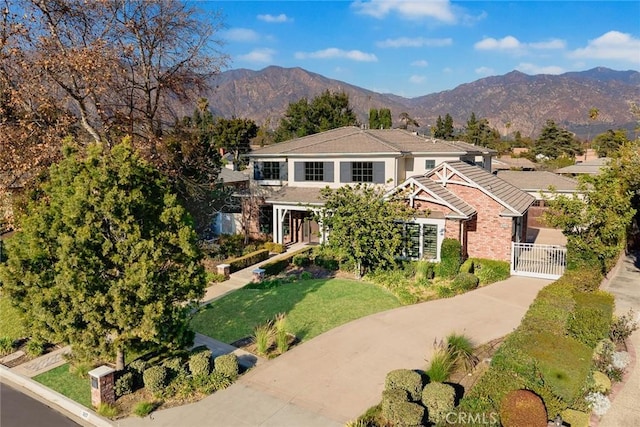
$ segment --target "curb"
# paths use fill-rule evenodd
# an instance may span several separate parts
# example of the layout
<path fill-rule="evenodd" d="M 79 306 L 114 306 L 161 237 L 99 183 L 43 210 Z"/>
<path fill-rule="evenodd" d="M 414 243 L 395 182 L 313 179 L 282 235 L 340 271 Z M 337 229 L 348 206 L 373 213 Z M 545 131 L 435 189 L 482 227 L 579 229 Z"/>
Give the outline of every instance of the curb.
<path fill-rule="evenodd" d="M 57 392 L 50 389 L 23 375 L 14 372 L 4 366 L 0 365 L 0 379 L 5 378 L 13 383 L 22 387 L 41 397 L 48 402 L 85 421 L 96 427 L 112 427 L 115 425 L 103 418 L 93 411 L 68 398 Z"/>

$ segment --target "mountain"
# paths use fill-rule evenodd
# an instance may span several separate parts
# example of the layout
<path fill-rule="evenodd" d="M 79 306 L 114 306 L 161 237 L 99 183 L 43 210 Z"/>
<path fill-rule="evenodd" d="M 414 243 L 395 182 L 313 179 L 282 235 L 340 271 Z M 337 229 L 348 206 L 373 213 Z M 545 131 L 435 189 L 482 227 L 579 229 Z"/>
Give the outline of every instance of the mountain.
<path fill-rule="evenodd" d="M 599 133 L 610 128 L 626 127 L 633 130 L 634 119 L 629 110 L 628 101 L 640 101 L 640 73 L 636 71 L 617 71 L 601 67 L 581 72 L 571 72 L 559 75 L 527 75 L 516 70 L 501 76 L 487 77 L 441 92 L 413 98 L 406 98 L 391 94 L 381 94 L 298 68 L 286 68 L 271 66 L 259 71 L 242 69 L 226 71 L 215 77 L 212 90 L 205 94 L 214 113 L 226 117 L 247 117 L 261 124 L 268 122 L 274 128 L 290 104 L 304 97 L 311 99 L 325 90 L 343 91 L 349 95 L 351 105 L 361 123 L 367 123 L 369 108 L 390 108 L 395 121 L 401 112 L 406 112 L 420 123 L 423 131 L 428 131 L 428 126 L 435 124 L 438 115 L 452 114 L 456 127 L 463 127 L 471 113 L 489 120 L 490 124 L 504 134 L 518 130 L 525 136 L 535 136 L 549 118 L 582 137 Z M 588 120 L 591 107 L 600 110 L 596 121 Z"/>

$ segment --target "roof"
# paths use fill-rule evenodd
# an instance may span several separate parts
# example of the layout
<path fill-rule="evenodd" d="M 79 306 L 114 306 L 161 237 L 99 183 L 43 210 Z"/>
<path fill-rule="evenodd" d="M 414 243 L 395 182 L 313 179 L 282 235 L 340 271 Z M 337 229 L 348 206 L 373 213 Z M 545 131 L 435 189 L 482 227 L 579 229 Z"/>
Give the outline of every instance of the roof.
<path fill-rule="evenodd" d="M 460 155 L 471 154 L 497 154 L 494 150 L 477 146 L 460 141 L 446 141 L 427 137 L 401 129 L 364 129 L 352 126 L 335 129 L 275 144 L 256 150 L 248 154 L 248 157 L 259 157 L 325 155 L 345 155 L 354 154 L 381 155 L 379 154 L 394 155 L 426 153 L 443 155 L 448 154 Z"/>
<path fill-rule="evenodd" d="M 228 168 L 223 167 L 220 171 L 218 178 L 221 182 L 225 184 L 232 183 L 247 181 L 249 180 L 249 176 L 244 173 L 239 171 L 235 171 Z"/>
<path fill-rule="evenodd" d="M 501 214 L 506 215 L 515 215 L 519 216 L 524 214 L 535 200 L 533 196 L 525 192 L 513 185 L 480 167 L 460 161 L 452 161 L 443 163 L 425 175 L 432 178 L 435 175 L 441 178 L 435 182 L 445 183 L 448 182 L 449 170 L 465 179 L 469 182 L 476 185 L 479 189 L 503 205 L 507 209 Z"/>
<path fill-rule="evenodd" d="M 434 195 L 443 201 L 453 209 L 468 218 L 472 217 L 477 212 L 476 209 L 471 206 L 459 197 L 438 183 L 424 176 L 410 178 L 423 187 L 424 190 Z"/>
<path fill-rule="evenodd" d="M 537 165 L 533 162 L 526 158 L 518 157 L 504 156 L 500 156 L 493 159 L 492 162 L 492 170 L 509 170 L 513 168 L 522 169 L 536 169 Z"/>
<path fill-rule="evenodd" d="M 320 205 L 324 204 L 320 195 L 321 188 L 295 187 L 283 186 L 283 187 L 269 196 L 265 197 L 265 202 L 272 204 L 285 204 L 306 205 L 304 204 Z"/>
<path fill-rule="evenodd" d="M 602 168 L 607 166 L 611 159 L 606 157 L 596 159 L 579 163 L 573 165 L 558 169 L 554 172 L 562 174 L 590 174 L 594 175 L 600 173 Z"/>
<path fill-rule="evenodd" d="M 558 191 L 565 192 L 570 192 L 577 191 L 578 187 L 578 182 L 577 180 L 546 171 L 519 171 L 505 170 L 497 172 L 498 178 L 502 179 L 516 187 L 524 191 L 534 191 L 547 190 L 551 187 Z"/>

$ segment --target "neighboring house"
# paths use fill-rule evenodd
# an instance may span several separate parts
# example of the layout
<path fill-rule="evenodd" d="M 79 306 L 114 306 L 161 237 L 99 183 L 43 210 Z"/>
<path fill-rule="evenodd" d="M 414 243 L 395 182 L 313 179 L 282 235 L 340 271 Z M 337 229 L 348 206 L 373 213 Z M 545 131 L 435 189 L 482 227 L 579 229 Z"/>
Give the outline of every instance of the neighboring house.
<path fill-rule="evenodd" d="M 538 167 L 535 163 L 526 158 L 520 157 L 512 157 L 508 155 L 500 156 L 493 160 L 492 165 L 492 171 L 511 170 L 521 170 L 523 171 L 534 170 Z"/>
<path fill-rule="evenodd" d="M 511 242 L 525 242 L 527 232 L 527 212 L 535 198 L 482 168 L 460 161 L 448 161 L 421 176 L 411 177 L 388 193 L 388 196 L 401 194 L 408 204 L 420 212 L 412 223 L 405 224 L 409 243 L 405 255 L 409 259 L 428 259 L 439 260 L 441 243 L 444 238 L 454 238 L 461 242 L 464 256 L 509 261 L 511 256 Z"/>
<path fill-rule="evenodd" d="M 491 172 L 492 157 L 496 155 L 496 151 L 457 141 L 446 141 L 423 136 L 402 129 L 363 129 L 356 127 L 344 127 L 268 146 L 249 153 L 250 167 L 253 172 L 252 183 L 259 198 L 259 224 L 252 225 L 251 234 L 259 232 L 271 234 L 274 242 L 283 243 L 304 241 L 311 242 L 318 241 L 319 225 L 313 221 L 310 210 L 319 209 L 322 204 L 319 191 L 325 187 L 336 188 L 349 184 L 364 183 L 381 185 L 390 190 L 405 181 L 407 177 L 426 173 L 447 161 L 467 161 Z"/>
<path fill-rule="evenodd" d="M 546 227 L 541 218 L 546 209 L 545 200 L 553 198 L 555 194 L 569 196 L 579 194 L 578 187 L 578 181 L 572 178 L 545 171 L 498 171 L 497 176 L 511 184 L 535 197 L 535 202 L 529 210 L 528 217 L 528 227 Z"/>
<path fill-rule="evenodd" d="M 587 161 L 581 162 L 577 162 L 576 164 L 561 168 L 554 171 L 558 174 L 568 175 L 571 176 L 575 176 L 583 174 L 596 175 L 600 173 L 602 168 L 606 168 L 609 163 L 611 159 L 606 157 L 602 157 Z"/>
<path fill-rule="evenodd" d="M 231 190 L 232 192 L 222 208 L 214 217 L 213 232 L 215 235 L 226 234 L 238 234 L 242 232 L 242 205 L 241 198 L 244 193 L 248 191 L 250 179 L 248 175 L 242 172 L 222 167 L 218 176 L 218 181 L 227 189 Z"/>

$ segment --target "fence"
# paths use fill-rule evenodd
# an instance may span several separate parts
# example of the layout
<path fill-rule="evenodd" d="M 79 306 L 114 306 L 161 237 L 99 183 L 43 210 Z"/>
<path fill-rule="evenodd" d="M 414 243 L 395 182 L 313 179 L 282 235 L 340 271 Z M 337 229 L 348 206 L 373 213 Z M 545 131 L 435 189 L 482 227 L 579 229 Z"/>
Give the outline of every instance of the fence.
<path fill-rule="evenodd" d="M 541 278 L 550 279 L 557 279 L 563 275 L 566 265 L 566 247 L 555 245 L 547 245 L 527 243 L 518 243 L 512 242 L 511 261 L 511 274 L 516 275 Z"/>

